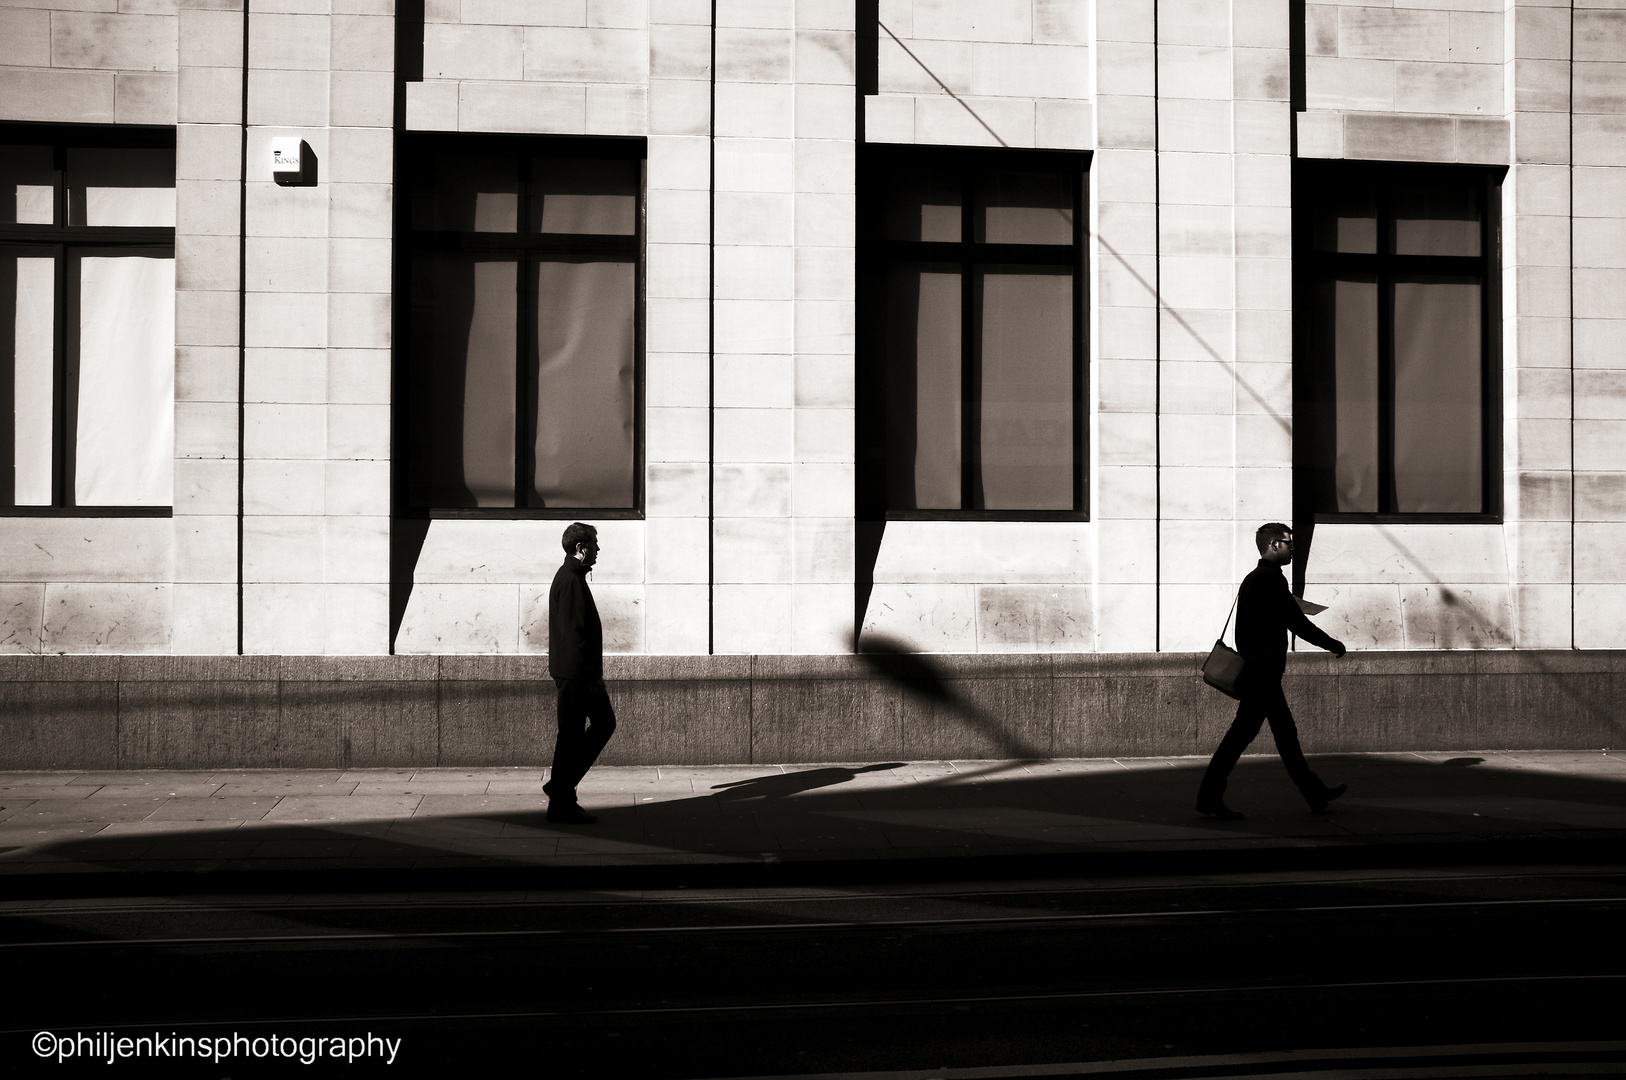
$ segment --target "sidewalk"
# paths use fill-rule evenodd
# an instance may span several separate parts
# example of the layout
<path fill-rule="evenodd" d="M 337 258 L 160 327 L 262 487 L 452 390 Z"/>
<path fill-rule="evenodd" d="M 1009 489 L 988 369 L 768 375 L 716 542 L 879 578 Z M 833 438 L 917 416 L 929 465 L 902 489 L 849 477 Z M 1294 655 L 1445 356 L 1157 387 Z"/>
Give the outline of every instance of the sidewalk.
<path fill-rule="evenodd" d="M 1503 857 L 1542 862 L 1626 862 L 1626 755 L 1599 751 L 1322 755 L 1311 762 L 1327 783 L 1348 782 L 1350 791 L 1326 816 L 1309 814 L 1273 755 L 1244 758 L 1226 798 L 1247 820 L 1223 824 L 1198 817 L 1191 807 L 1205 758 L 895 762 L 831 766 L 597 767 L 581 789 L 581 802 L 600 819 L 594 826 L 554 826 L 545 821 L 542 768 L 320 771 L 0 772 L 0 875 L 10 890 L 92 875 L 226 876 L 351 871 L 368 880 L 435 871 L 525 873 L 527 882 L 580 879 L 585 871 L 777 869 L 865 876 L 917 872 L 973 877 L 1017 868 L 1088 875 L 1131 866 L 1154 872 L 1271 865 L 1285 857 L 1406 862 Z"/>

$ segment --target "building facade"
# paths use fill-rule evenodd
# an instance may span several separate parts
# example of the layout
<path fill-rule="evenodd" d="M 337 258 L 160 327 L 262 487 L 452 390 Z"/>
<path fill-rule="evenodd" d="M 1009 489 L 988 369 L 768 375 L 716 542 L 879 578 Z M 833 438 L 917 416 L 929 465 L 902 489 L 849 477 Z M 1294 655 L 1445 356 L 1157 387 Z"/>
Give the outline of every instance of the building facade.
<path fill-rule="evenodd" d="M 595 523 L 604 549 L 594 582 L 611 652 L 651 656 L 853 653 L 856 642 L 913 653 L 1177 653 L 1206 650 L 1220 629 L 1261 521 L 1297 526 L 1303 595 L 1331 607 L 1318 621 L 1357 650 L 1614 650 L 1626 641 L 1626 11 L 1607 0 L 1395 0 L 1395 4 L 1221 0 L 9 0 L 0 13 L 0 303 L 10 308 L 10 503 L 0 521 L 0 648 L 17 654 L 312 655 L 536 654 L 545 650 L 546 596 L 566 523 Z"/>

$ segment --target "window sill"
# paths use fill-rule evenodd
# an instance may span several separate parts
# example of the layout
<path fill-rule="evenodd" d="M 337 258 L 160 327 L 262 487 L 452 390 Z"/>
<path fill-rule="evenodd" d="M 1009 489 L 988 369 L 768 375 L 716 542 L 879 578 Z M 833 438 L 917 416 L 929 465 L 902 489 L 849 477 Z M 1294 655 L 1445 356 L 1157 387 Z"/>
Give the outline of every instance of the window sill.
<path fill-rule="evenodd" d="M 1024 521 L 1037 522 L 1060 521 L 1089 522 L 1090 518 L 1086 511 L 999 510 L 968 511 L 964 510 L 918 510 L 914 511 L 887 511 L 884 516 L 887 521 Z"/>
<path fill-rule="evenodd" d="M 1399 525 L 1422 524 L 1477 524 L 1498 525 L 1503 524 L 1503 516 L 1498 513 L 1318 513 L 1313 516 L 1315 524 L 1395 524 Z"/>
<path fill-rule="evenodd" d="M 135 506 L 122 507 L 117 506 L 57 507 L 33 506 L 0 507 L 0 516 L 11 517 L 68 518 L 104 518 L 123 517 L 170 518 L 174 516 L 173 507 Z"/>
<path fill-rule="evenodd" d="M 413 508 L 397 510 L 394 516 L 399 519 L 440 519 L 461 520 L 465 519 L 506 520 L 566 520 L 587 519 L 610 520 L 642 520 L 645 514 L 639 509 L 599 509 L 578 507 L 555 509 L 507 508 Z"/>

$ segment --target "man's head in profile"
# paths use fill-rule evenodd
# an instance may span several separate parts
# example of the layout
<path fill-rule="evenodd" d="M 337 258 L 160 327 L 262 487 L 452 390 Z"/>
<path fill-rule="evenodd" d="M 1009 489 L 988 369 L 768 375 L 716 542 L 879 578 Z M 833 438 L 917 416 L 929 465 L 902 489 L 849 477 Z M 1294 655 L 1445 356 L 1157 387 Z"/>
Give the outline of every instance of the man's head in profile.
<path fill-rule="evenodd" d="M 1271 522 L 1263 525 L 1256 531 L 1255 540 L 1261 559 L 1271 562 L 1279 566 L 1284 565 L 1292 560 L 1294 552 L 1294 543 L 1292 529 L 1283 523 Z"/>
<path fill-rule="evenodd" d="M 561 539 L 562 546 L 567 556 L 575 558 L 579 561 L 584 569 L 590 568 L 595 564 L 599 551 L 596 527 L 577 521 L 566 528 Z"/>

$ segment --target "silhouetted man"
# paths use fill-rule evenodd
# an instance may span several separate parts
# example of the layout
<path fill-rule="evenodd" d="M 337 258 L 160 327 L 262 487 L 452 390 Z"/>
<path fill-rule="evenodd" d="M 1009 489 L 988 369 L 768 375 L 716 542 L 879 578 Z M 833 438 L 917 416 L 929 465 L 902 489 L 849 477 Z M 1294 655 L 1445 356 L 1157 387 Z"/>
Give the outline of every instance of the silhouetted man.
<path fill-rule="evenodd" d="M 1257 530 L 1255 543 L 1262 557 L 1240 586 L 1236 610 L 1236 645 L 1245 662 L 1240 685 L 1241 695 L 1236 717 L 1209 764 L 1200 786 L 1196 807 L 1199 812 L 1223 820 L 1240 820 L 1243 815 L 1226 807 L 1223 798 L 1228 776 L 1267 718 L 1280 756 L 1289 774 L 1314 812 L 1324 812 L 1330 802 L 1346 792 L 1346 785 L 1329 788 L 1310 770 L 1300 747 L 1296 727 L 1281 687 L 1289 632 L 1342 658 L 1346 646 L 1317 628 L 1302 612 L 1280 569 L 1292 560 L 1294 547 L 1291 528 L 1281 523 L 1267 523 Z"/>
<path fill-rule="evenodd" d="M 549 798 L 548 821 L 571 824 L 593 824 L 596 818 L 584 812 L 577 801 L 577 786 L 615 731 L 616 721 L 603 678 L 603 638 L 601 622 L 586 577 L 600 553 L 595 528 L 579 522 L 571 524 L 563 533 L 564 563 L 556 573 L 549 593 L 549 671 L 558 689 L 557 709 L 558 731 L 549 781 L 542 788 Z"/>

